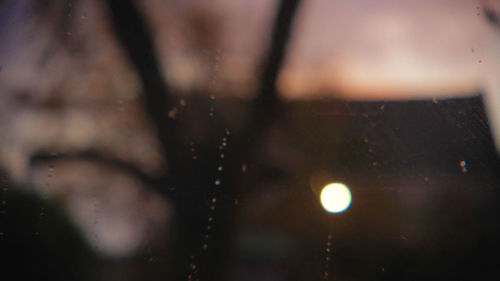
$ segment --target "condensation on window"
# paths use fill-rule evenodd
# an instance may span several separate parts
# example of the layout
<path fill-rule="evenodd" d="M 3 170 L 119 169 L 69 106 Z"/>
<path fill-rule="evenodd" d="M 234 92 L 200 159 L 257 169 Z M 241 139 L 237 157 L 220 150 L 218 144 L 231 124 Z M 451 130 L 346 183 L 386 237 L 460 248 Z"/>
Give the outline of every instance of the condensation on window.
<path fill-rule="evenodd" d="M 480 0 L 399 1 L 243 0 L 192 1 L 72 0 L 36 1 L 4 1 L 0 6 L 0 242 L 6 261 L 3 274 L 21 280 L 325 280 L 480 279 L 497 272 L 499 191 L 500 101 L 500 8 L 498 1 Z"/>

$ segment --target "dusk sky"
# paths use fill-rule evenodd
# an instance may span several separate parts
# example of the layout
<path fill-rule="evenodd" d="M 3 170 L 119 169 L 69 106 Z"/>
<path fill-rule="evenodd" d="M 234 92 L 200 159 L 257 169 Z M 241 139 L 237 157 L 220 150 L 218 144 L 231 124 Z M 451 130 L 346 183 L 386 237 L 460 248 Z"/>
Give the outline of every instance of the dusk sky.
<path fill-rule="evenodd" d="M 463 0 L 457 1 L 448 0 L 430 1 L 397 1 L 393 0 L 373 1 L 360 0 L 348 1 L 309 0 L 304 2 L 296 26 L 296 31 L 286 70 L 283 74 L 280 86 L 291 97 L 303 97 L 319 91 L 324 93 L 333 90 L 339 90 L 349 98 L 383 98 L 428 97 L 448 95 L 452 96 L 477 92 L 478 88 L 483 87 L 488 72 L 494 72 L 497 78 L 500 73 L 499 63 L 500 51 L 500 31 L 488 24 L 483 14 L 482 7 L 478 1 Z"/>

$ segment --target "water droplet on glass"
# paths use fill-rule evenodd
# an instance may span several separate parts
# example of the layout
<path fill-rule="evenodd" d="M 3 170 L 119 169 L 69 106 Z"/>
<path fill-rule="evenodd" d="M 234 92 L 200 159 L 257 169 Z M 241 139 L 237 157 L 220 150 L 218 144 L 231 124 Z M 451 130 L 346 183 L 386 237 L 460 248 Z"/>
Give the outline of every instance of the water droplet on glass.
<path fill-rule="evenodd" d="M 461 166 L 461 170 L 463 173 L 467 172 L 467 168 L 466 166 L 467 164 L 465 160 L 463 160 L 459 162 L 460 168 Z"/>

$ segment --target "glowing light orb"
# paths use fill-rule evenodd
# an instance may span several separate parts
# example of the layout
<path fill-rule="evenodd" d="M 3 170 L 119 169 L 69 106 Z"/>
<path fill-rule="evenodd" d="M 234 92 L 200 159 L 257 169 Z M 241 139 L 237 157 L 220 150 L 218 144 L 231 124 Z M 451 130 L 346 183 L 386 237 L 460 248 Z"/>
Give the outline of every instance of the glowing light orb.
<path fill-rule="evenodd" d="M 327 212 L 334 213 L 339 213 L 344 211 L 348 209 L 351 203 L 351 199 L 352 199 L 350 190 L 347 186 L 341 183 L 330 183 L 323 188 L 321 192 L 320 199 L 323 207 Z"/>

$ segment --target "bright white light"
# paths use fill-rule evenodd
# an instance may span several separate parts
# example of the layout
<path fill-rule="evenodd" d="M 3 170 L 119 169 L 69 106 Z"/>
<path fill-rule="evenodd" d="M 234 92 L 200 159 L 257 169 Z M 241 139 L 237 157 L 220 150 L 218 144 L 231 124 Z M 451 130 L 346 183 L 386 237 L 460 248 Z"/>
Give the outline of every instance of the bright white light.
<path fill-rule="evenodd" d="M 344 211 L 348 209 L 351 203 L 351 193 L 347 186 L 341 183 L 331 183 L 326 185 L 321 192 L 320 199 L 323 206 L 325 210 L 331 213 L 339 213 Z"/>

